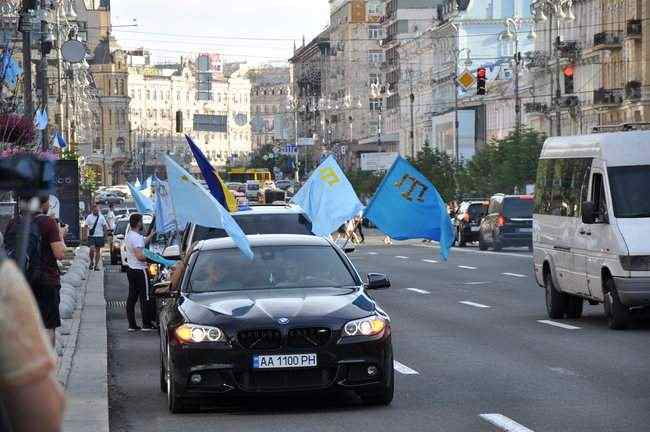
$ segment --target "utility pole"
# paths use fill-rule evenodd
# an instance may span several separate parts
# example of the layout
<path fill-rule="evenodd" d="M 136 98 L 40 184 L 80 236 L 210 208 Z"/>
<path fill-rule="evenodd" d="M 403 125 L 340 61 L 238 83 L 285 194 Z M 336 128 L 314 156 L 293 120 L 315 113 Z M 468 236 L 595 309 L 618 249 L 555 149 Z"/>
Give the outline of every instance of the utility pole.
<path fill-rule="evenodd" d="M 410 101 L 410 135 L 411 157 L 415 159 L 415 151 L 414 130 L 414 103 L 415 97 L 413 91 L 413 82 L 412 80 L 413 70 L 409 69 L 410 93 L 409 97 Z"/>
<path fill-rule="evenodd" d="M 58 113 L 57 124 L 58 131 L 62 134 L 64 121 L 63 120 L 64 116 L 63 95 L 63 86 L 62 82 L 63 78 L 62 71 L 62 54 L 61 47 L 62 49 L 61 39 L 62 37 L 60 24 L 61 6 L 57 6 L 55 11 L 56 15 L 56 44 L 57 66 L 57 89 L 58 93 L 57 98 Z"/>
<path fill-rule="evenodd" d="M 41 22 L 41 51 L 40 74 L 40 82 L 39 87 L 41 91 L 41 109 L 48 113 L 48 107 L 49 96 L 48 92 L 48 78 L 47 74 L 48 70 L 48 64 L 47 57 L 49 48 L 48 47 L 48 34 L 49 26 L 47 21 L 44 18 Z M 48 137 L 47 126 L 41 134 L 42 142 L 41 144 L 44 151 L 48 149 Z M 40 0 L 41 10 L 45 12 L 47 9 L 47 0 Z"/>
<path fill-rule="evenodd" d="M 22 47 L 24 68 L 24 116 L 32 118 L 34 113 L 33 100 L 33 88 L 32 65 L 32 41 L 31 34 L 34 23 L 34 14 L 30 6 L 34 6 L 30 0 L 23 0 L 21 13 L 20 26 L 20 30 L 22 33 Z"/>
<path fill-rule="evenodd" d="M 556 115 L 556 128 L 557 136 L 562 136 L 561 113 L 561 109 L 560 104 L 561 96 L 560 77 L 561 73 L 560 54 L 560 46 L 561 42 L 560 31 L 560 17 L 558 13 L 552 15 L 555 17 L 557 25 L 557 32 L 555 45 L 556 55 L 556 99 L 555 103 Z"/>

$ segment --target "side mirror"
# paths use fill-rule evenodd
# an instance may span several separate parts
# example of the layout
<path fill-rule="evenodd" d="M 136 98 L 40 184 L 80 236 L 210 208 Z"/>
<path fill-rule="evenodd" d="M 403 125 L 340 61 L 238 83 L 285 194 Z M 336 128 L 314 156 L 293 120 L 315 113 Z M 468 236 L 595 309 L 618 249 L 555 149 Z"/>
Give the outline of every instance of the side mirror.
<path fill-rule="evenodd" d="M 596 219 L 594 202 L 587 201 L 582 204 L 582 222 L 589 225 L 594 224 Z"/>
<path fill-rule="evenodd" d="M 180 258 L 180 246 L 178 245 L 173 245 L 165 248 L 162 254 L 163 257 L 168 259 L 175 260 L 179 260 Z"/>
<path fill-rule="evenodd" d="M 154 285 L 154 295 L 158 298 L 173 298 L 177 296 L 175 292 L 170 291 L 170 287 L 171 283 L 170 281 L 164 281 L 166 282 L 161 282 Z"/>
<path fill-rule="evenodd" d="M 367 277 L 368 277 L 368 281 L 366 287 L 367 289 L 372 290 L 386 289 L 391 287 L 391 283 L 386 275 L 377 273 L 369 273 Z"/>

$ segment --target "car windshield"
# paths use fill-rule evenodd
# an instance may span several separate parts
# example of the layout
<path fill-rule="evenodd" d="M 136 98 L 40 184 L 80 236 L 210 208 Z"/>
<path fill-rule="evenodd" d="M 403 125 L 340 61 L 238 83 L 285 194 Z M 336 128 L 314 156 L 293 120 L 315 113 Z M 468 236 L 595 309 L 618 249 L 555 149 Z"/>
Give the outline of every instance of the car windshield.
<path fill-rule="evenodd" d="M 508 218 L 523 219 L 532 219 L 533 207 L 533 200 L 524 198 L 505 198 L 503 206 L 503 211 L 504 215 Z"/>
<path fill-rule="evenodd" d="M 357 281 L 336 251 L 331 246 L 298 246 L 284 245 L 276 246 L 253 247 L 255 258 L 251 262 L 237 249 L 226 249 L 200 252 L 191 271 L 189 291 L 193 293 L 199 293 L 227 291 L 257 290 L 357 286 Z"/>
<path fill-rule="evenodd" d="M 312 226 L 310 222 L 303 214 L 245 214 L 233 216 L 245 234 L 249 235 L 264 234 L 289 234 L 312 235 Z M 228 236 L 226 232 L 222 229 L 208 228 L 196 226 L 193 241 L 197 241 L 215 238 L 224 238 Z"/>
<path fill-rule="evenodd" d="M 126 233 L 126 229 L 129 224 L 129 220 L 121 220 L 116 223 L 116 226 L 114 232 L 115 235 L 123 235 Z"/>
<path fill-rule="evenodd" d="M 647 194 L 647 187 L 650 183 L 650 165 L 645 165 L 641 166 L 633 166 L 613 167 L 608 169 L 615 218 L 646 218 L 650 217 L 650 201 Z"/>

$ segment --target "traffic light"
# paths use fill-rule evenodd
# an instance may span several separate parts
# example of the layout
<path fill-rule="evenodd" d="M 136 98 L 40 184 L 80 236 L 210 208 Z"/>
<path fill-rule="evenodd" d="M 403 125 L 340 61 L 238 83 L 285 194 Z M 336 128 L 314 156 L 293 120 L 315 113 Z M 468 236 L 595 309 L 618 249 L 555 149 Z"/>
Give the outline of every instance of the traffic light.
<path fill-rule="evenodd" d="M 477 95 L 486 95 L 486 68 L 481 67 L 477 69 Z"/>
<path fill-rule="evenodd" d="M 183 131 L 183 115 L 182 111 L 178 110 L 176 113 L 176 132 L 178 133 L 182 133 Z"/>
<path fill-rule="evenodd" d="M 569 65 L 564 68 L 563 72 L 564 78 L 564 89 L 565 94 L 574 94 L 574 65 Z"/>

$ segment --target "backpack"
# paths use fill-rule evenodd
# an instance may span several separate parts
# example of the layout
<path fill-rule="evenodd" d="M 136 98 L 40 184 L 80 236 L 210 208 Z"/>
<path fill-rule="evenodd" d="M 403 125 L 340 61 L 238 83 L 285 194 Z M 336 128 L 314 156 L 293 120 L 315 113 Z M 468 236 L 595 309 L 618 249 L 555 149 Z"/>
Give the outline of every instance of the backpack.
<path fill-rule="evenodd" d="M 46 215 L 37 215 L 31 221 L 28 231 L 27 247 L 25 254 L 25 261 L 24 265 L 21 269 L 30 285 L 35 281 L 40 281 L 43 274 L 42 237 L 40 227 L 38 224 L 38 219 Z M 19 217 L 10 224 L 7 228 L 4 239 L 6 256 L 11 259 L 18 262 L 18 244 L 19 238 L 24 230 L 24 221 L 22 217 Z"/>

